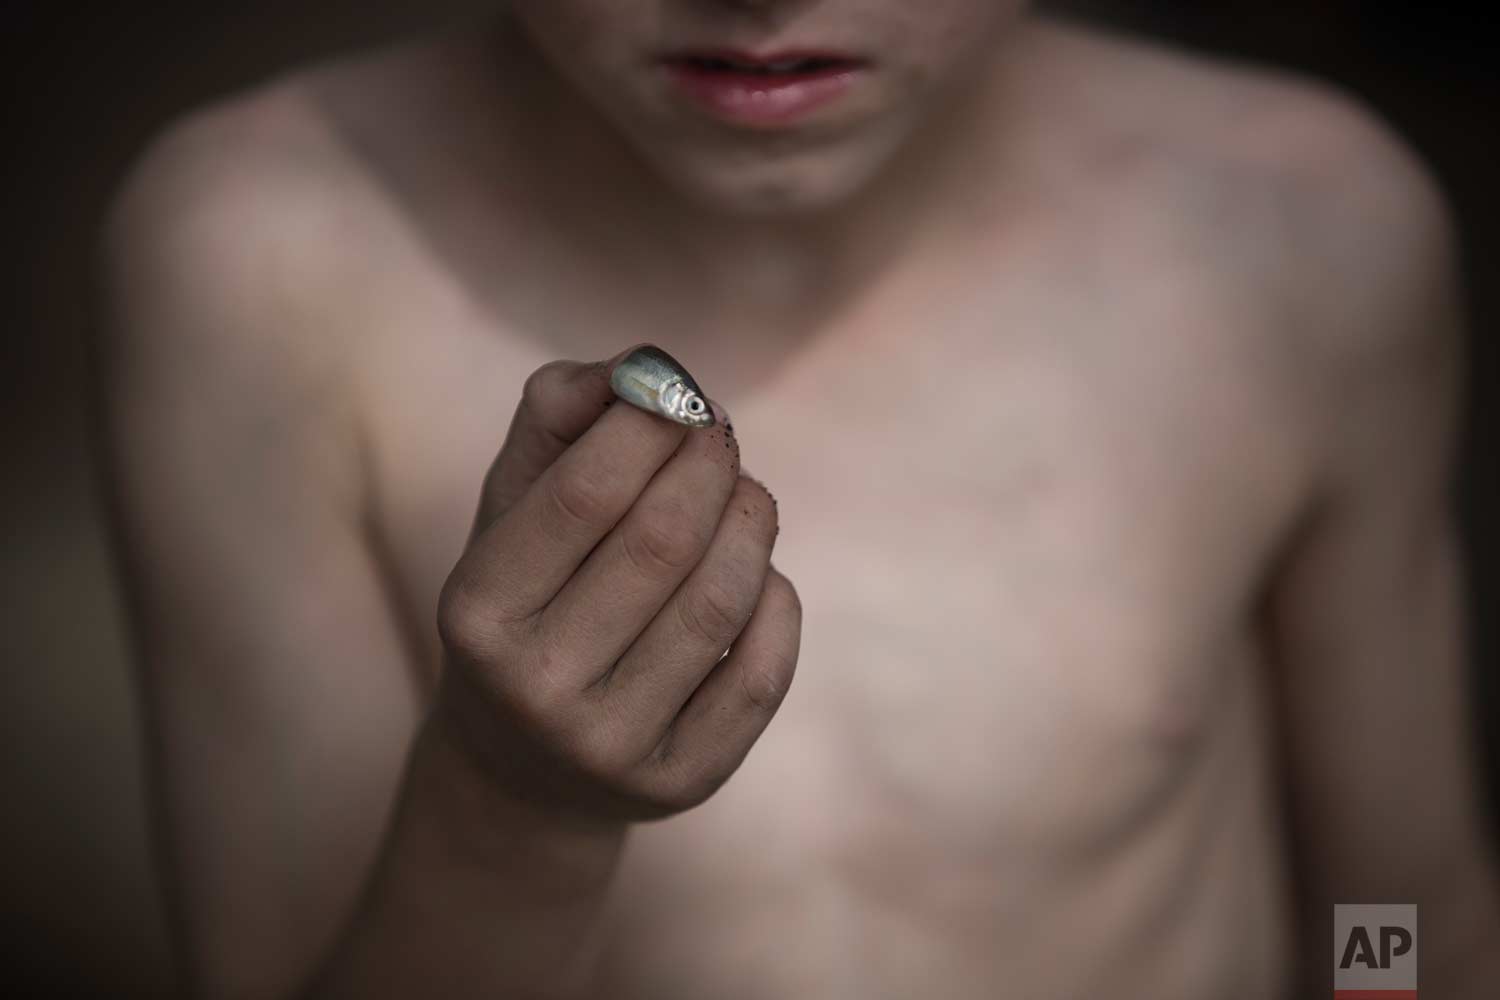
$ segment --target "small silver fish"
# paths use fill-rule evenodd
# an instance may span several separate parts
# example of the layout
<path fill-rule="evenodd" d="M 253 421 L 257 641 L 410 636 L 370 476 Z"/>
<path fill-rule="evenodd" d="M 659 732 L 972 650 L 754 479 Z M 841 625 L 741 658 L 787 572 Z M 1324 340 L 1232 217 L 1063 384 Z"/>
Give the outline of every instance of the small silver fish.
<path fill-rule="evenodd" d="M 618 397 L 646 411 L 690 427 L 703 428 L 714 426 L 715 417 L 705 395 L 689 373 L 672 357 L 658 348 L 647 346 L 636 349 L 617 364 L 611 376 L 611 387 Z"/>

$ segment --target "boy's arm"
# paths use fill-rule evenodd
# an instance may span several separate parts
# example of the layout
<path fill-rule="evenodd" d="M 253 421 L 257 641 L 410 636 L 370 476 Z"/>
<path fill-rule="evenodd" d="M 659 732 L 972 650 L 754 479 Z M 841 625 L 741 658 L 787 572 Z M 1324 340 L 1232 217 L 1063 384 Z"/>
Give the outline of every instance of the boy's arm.
<path fill-rule="evenodd" d="M 359 172 L 339 171 L 294 108 L 262 97 L 250 113 L 215 117 L 174 134 L 131 179 L 107 228 L 108 335 L 101 350 L 101 390 L 117 520 L 139 626 L 158 804 L 178 926 L 198 996 L 567 996 L 586 989 L 604 895 L 629 820 L 662 817 L 700 804 L 730 777 L 774 714 L 795 670 L 802 618 L 794 587 L 769 562 L 777 531 L 775 505 L 766 488 L 740 473 L 738 447 L 726 425 L 697 431 L 612 400 L 612 363 L 552 362 L 528 376 L 503 446 L 485 478 L 474 528 L 436 607 L 445 670 L 428 712 L 387 588 L 364 499 L 368 451 L 357 423 L 346 359 L 363 348 L 358 306 L 379 269 L 378 205 L 349 204 Z"/>
<path fill-rule="evenodd" d="M 211 997 L 490 995 L 547 981 L 563 996 L 574 972 L 623 833 L 622 825 L 569 823 L 510 801 L 458 745 L 448 712 L 426 713 L 425 655 L 402 630 L 364 507 L 364 457 L 341 360 L 361 347 L 339 294 L 337 228 L 351 225 L 340 196 L 324 186 L 319 150 L 302 148 L 297 174 L 273 143 L 244 144 L 234 132 L 254 124 L 234 115 L 191 122 L 161 140 L 126 184 L 105 230 L 105 334 L 100 343 L 99 390 L 113 514 L 136 635 L 150 757 L 154 825 L 179 960 L 191 995 Z M 291 112 L 270 126 L 282 143 L 301 141 Z"/>
<path fill-rule="evenodd" d="M 1301 919 L 1299 996 L 1329 996 L 1332 986 L 1332 906 L 1337 903 L 1414 903 L 1418 906 L 1421 989 L 1446 998 L 1493 996 L 1500 979 L 1500 878 L 1481 800 L 1466 663 L 1462 560 L 1449 493 L 1463 343 L 1452 234 L 1441 198 L 1407 156 L 1363 123 L 1335 118 L 1324 140 L 1331 183 L 1323 188 L 1322 226 L 1307 239 L 1323 251 L 1303 276 L 1314 333 L 1305 341 L 1317 436 L 1315 496 L 1269 592 L 1268 622 L 1275 663 Z"/>
<path fill-rule="evenodd" d="M 158 840 L 179 954 L 196 995 L 277 996 L 305 977 L 348 913 L 375 854 L 420 708 L 416 673 L 368 538 L 351 398 L 332 361 L 357 346 L 332 311 L 317 315 L 298 288 L 316 285 L 328 262 L 320 257 L 335 209 L 317 175 L 234 133 L 259 126 L 301 141 L 293 115 L 196 120 L 160 141 L 125 187 L 105 230 L 105 334 L 100 343 L 101 429 L 110 469 L 111 504 L 138 641 Z"/>

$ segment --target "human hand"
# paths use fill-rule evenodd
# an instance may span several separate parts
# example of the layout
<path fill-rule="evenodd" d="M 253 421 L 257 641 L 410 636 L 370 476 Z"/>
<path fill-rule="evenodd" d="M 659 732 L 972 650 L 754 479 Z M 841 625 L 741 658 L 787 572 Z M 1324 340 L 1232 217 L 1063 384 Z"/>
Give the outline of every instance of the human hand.
<path fill-rule="evenodd" d="M 487 475 L 470 543 L 443 587 L 438 621 L 447 659 L 437 710 L 507 794 L 570 814 L 624 821 L 669 815 L 701 803 L 729 778 L 766 726 L 792 682 L 800 642 L 801 607 L 793 585 L 768 562 L 778 530 L 776 504 L 764 487 L 740 471 L 739 446 L 720 409 L 713 423 L 678 392 L 676 421 L 643 411 L 641 395 L 617 379 L 634 405 L 616 405 L 610 377 L 621 364 L 649 379 L 659 377 L 670 357 L 631 350 L 603 363 L 552 362 L 529 376 L 503 447 Z"/>

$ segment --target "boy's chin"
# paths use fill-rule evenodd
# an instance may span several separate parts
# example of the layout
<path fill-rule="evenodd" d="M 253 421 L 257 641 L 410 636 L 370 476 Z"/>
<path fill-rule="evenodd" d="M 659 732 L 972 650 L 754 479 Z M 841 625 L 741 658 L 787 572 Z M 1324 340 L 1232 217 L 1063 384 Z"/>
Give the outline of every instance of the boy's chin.
<path fill-rule="evenodd" d="M 791 162 L 755 161 L 732 163 L 690 160 L 655 165 L 671 186 L 693 204 L 713 214 L 751 218 L 794 217 L 832 211 L 854 199 L 867 186 L 880 167 L 883 157 L 826 156 L 801 158 Z"/>

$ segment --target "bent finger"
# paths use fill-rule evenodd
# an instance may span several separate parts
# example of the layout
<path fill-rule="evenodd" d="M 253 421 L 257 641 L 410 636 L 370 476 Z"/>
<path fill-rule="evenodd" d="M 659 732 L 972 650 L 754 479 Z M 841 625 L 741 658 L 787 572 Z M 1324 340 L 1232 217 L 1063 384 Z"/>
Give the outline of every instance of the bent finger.
<path fill-rule="evenodd" d="M 656 755 L 654 779 L 675 787 L 680 795 L 693 800 L 707 797 L 738 768 L 781 704 L 794 678 L 800 646 L 802 607 L 794 586 L 774 566 L 770 566 L 762 593 L 748 624 L 725 656 L 707 676 L 678 714 Z"/>
<path fill-rule="evenodd" d="M 505 511 L 575 442 L 593 425 L 616 397 L 609 380 L 615 365 L 642 345 L 637 344 L 625 349 L 606 361 L 594 363 L 560 360 L 541 366 L 527 378 L 502 447 L 485 478 L 471 536 L 476 537 Z"/>
<path fill-rule="evenodd" d="M 625 716 L 650 720 L 641 730 L 658 734 L 641 752 L 651 749 L 747 625 L 763 597 L 776 530 L 776 510 L 763 486 L 741 475 L 719 522 L 708 552 L 676 590 L 640 636 L 630 645 L 601 685 Z"/>

